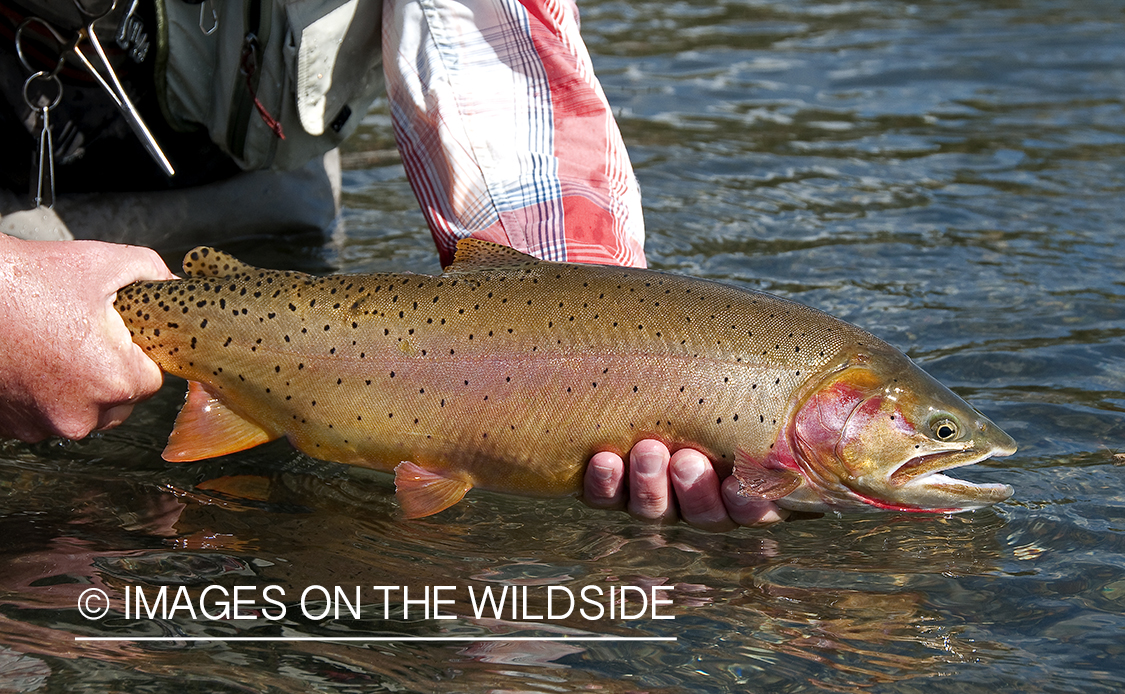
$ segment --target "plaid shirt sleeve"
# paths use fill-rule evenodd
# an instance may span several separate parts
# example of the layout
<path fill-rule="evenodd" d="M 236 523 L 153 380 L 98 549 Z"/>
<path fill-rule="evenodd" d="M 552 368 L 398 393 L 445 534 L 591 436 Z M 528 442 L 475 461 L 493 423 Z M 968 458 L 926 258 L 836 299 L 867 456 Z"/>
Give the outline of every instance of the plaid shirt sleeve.
<path fill-rule="evenodd" d="M 501 243 L 544 259 L 644 267 L 644 232 L 639 189 L 625 147 L 578 30 L 578 11 L 572 0 L 385 0 L 383 30 L 384 67 L 396 136 L 408 177 L 425 215 L 445 266 L 451 262 L 457 239 L 470 236 Z"/>

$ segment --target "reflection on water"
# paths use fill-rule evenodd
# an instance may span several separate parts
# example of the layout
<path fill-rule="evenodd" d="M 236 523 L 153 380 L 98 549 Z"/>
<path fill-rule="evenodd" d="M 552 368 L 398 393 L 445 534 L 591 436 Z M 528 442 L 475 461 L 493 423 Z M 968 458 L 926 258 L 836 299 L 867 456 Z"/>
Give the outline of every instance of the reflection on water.
<path fill-rule="evenodd" d="M 583 2 L 583 29 L 642 180 L 652 265 L 774 291 L 840 315 L 899 345 L 1018 439 L 1021 452 L 963 473 L 975 480 L 1013 484 L 1017 496 L 998 508 L 950 518 L 880 515 L 819 518 L 722 535 L 647 526 L 568 501 L 543 502 L 480 493 L 432 519 L 401 521 L 386 477 L 307 459 L 280 442 L 215 461 L 169 466 L 158 455 L 182 397 L 182 383 L 171 383 L 122 427 L 78 443 L 0 444 L 0 691 L 778 691 L 1117 691 L 1125 686 L 1125 486 L 1125 215 L 1120 200 L 1125 187 L 1125 17 L 1115 2 L 703 2 Z M 313 271 L 437 270 L 436 256 L 400 167 L 379 154 L 393 142 L 384 104 L 377 106 L 352 146 L 343 229 L 324 246 L 235 244 L 229 249 L 253 263 Z M 215 586 L 283 589 L 285 618 L 191 620 L 185 612 L 151 620 L 117 610 L 101 621 L 88 621 L 76 609 L 84 590 L 102 588 L 119 609 L 126 589 L 184 588 L 192 601 Z M 662 590 L 674 620 L 568 617 L 536 625 L 509 611 L 474 613 L 467 591 L 518 589 L 528 615 L 551 610 L 549 589 L 626 586 Z M 416 597 L 428 586 L 452 586 L 449 620 L 429 619 L 371 600 L 359 618 L 306 619 L 298 609 L 300 593 L 311 585 L 407 588 Z M 462 642 L 74 642 L 74 635 L 196 636 L 463 636 Z M 486 636 L 676 636 L 676 642 L 486 641 Z"/>

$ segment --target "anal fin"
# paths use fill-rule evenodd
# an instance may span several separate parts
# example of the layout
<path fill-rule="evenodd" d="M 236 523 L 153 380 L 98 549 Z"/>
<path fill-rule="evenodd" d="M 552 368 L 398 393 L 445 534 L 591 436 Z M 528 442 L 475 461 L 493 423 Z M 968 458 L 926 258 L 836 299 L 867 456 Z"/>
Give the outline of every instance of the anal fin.
<path fill-rule="evenodd" d="M 404 461 L 395 467 L 396 497 L 407 519 L 419 518 L 435 514 L 452 506 L 461 500 L 472 487 L 470 483 L 464 480 L 444 476 L 425 469 L 409 461 Z"/>
<path fill-rule="evenodd" d="M 207 391 L 203 385 L 189 380 L 186 401 L 177 418 L 162 457 L 169 462 L 190 462 L 242 451 L 278 438 L 233 411 Z"/>
<path fill-rule="evenodd" d="M 791 494 L 801 486 L 803 479 L 798 472 L 786 469 L 768 468 L 750 458 L 743 451 L 738 450 L 735 457 L 734 475 L 740 485 L 740 493 L 746 496 L 757 496 L 771 501 L 775 501 Z"/>

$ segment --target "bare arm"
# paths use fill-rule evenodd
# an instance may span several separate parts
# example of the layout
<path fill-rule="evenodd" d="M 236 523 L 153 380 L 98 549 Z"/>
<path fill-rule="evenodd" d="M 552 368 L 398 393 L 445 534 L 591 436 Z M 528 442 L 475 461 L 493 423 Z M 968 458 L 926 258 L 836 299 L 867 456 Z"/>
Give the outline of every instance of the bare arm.
<path fill-rule="evenodd" d="M 134 403 L 158 391 L 162 380 L 160 369 L 134 343 L 112 303 L 118 289 L 136 280 L 172 279 L 173 275 L 155 252 L 144 248 L 89 241 L 24 241 L 0 234 L 0 435 L 35 442 L 54 435 L 77 439 L 94 430 L 117 426 L 128 416 Z"/>

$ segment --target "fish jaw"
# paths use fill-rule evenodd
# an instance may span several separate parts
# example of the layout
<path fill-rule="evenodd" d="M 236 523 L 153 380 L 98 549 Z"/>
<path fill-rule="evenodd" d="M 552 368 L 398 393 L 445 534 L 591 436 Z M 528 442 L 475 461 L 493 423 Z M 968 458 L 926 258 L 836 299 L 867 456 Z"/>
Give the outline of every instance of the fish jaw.
<path fill-rule="evenodd" d="M 999 483 L 975 483 L 943 474 L 944 471 L 976 464 L 995 456 L 1000 457 L 1011 453 L 976 453 L 971 456 L 933 454 L 905 462 L 899 469 L 923 466 L 927 468 L 926 472 L 900 475 L 897 470 L 884 480 L 865 480 L 850 491 L 871 508 L 905 512 L 959 513 L 984 508 L 1004 501 L 1011 497 L 1014 490 L 1010 485 Z"/>
<path fill-rule="evenodd" d="M 974 465 L 994 457 L 1006 457 L 1016 452 L 1015 440 L 986 419 L 988 427 L 983 432 L 986 444 L 924 455 L 907 460 L 886 478 L 885 486 L 892 491 L 885 495 L 911 499 L 913 503 L 949 513 L 955 513 L 983 508 L 1007 500 L 1015 492 L 1010 485 L 999 483 L 973 483 L 943 474 L 949 470 Z"/>
<path fill-rule="evenodd" d="M 817 383 L 796 409 L 791 425 L 793 458 L 805 480 L 796 492 L 778 501 L 781 506 L 797 510 L 888 510 L 906 512 L 955 513 L 987 507 L 1010 498 L 1014 490 L 1006 484 L 975 484 L 942 473 L 1014 453 L 1017 447 L 1013 439 L 898 352 L 884 355 L 861 355 Z"/>

